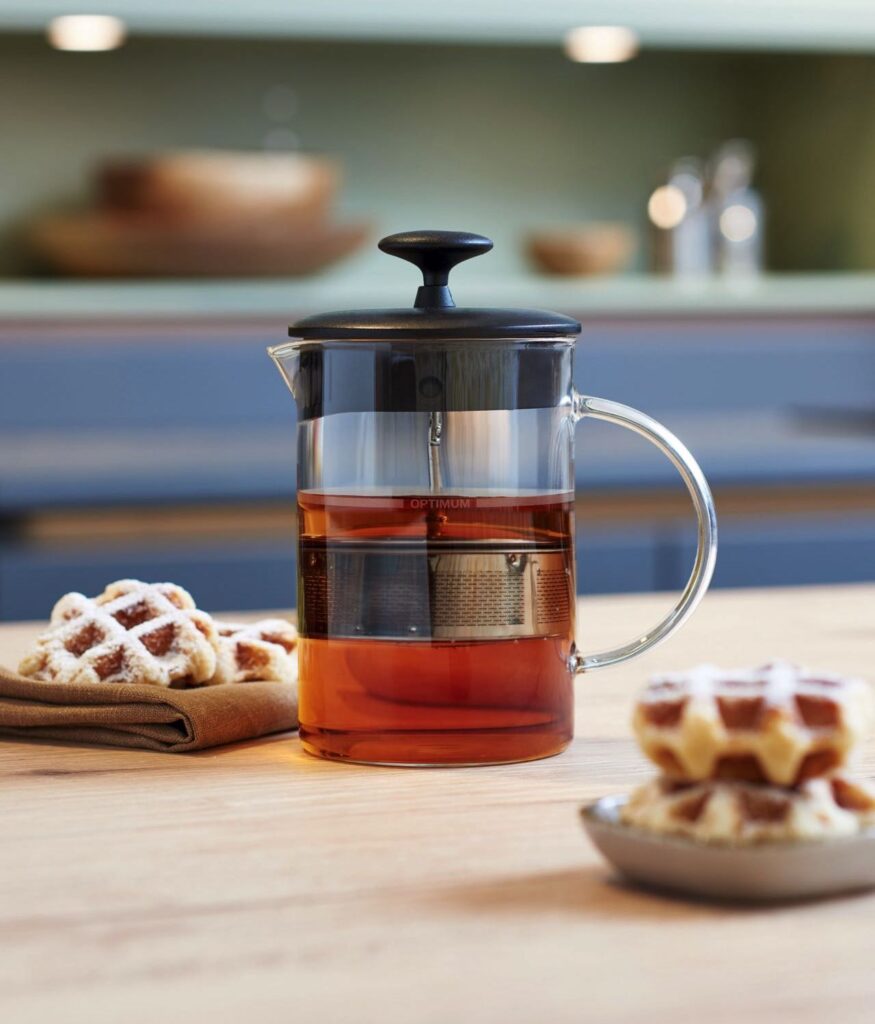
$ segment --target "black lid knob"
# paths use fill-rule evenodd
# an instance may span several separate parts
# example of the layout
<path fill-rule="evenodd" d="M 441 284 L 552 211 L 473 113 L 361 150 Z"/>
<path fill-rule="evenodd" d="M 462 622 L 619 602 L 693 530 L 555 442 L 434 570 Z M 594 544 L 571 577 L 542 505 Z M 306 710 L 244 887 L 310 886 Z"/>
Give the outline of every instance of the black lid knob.
<path fill-rule="evenodd" d="M 503 342 L 515 339 L 552 341 L 576 336 L 582 329 L 579 322 L 567 316 L 539 309 L 456 308 L 448 284 L 448 274 L 457 263 L 492 250 L 492 241 L 482 236 L 464 232 L 421 230 L 389 235 L 379 242 L 380 250 L 417 265 L 423 274 L 423 284 L 418 290 L 414 307 L 332 311 L 307 317 L 291 325 L 288 331 L 291 337 L 304 341 L 339 340 L 383 341 L 388 340 L 456 340 L 477 341 L 495 339 Z"/>
<path fill-rule="evenodd" d="M 454 307 L 454 301 L 448 285 L 448 276 L 451 269 L 459 263 L 490 251 L 494 245 L 490 239 L 473 233 L 433 230 L 421 230 L 393 234 L 384 238 L 378 243 L 381 251 L 408 261 L 419 267 L 423 275 L 423 284 L 418 290 L 414 306 L 420 309 L 437 309 Z"/>

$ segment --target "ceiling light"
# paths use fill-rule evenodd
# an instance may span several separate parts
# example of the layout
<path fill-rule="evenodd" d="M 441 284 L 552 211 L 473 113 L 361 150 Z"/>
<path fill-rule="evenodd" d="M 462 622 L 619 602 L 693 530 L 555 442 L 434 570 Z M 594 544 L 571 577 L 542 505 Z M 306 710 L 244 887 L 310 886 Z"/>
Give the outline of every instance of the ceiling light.
<path fill-rule="evenodd" d="M 126 36 L 126 28 L 124 22 L 117 17 L 106 15 L 93 15 L 82 14 L 55 17 L 50 23 L 47 30 L 48 41 L 56 49 L 67 51 L 87 51 L 91 52 L 112 50 L 122 45 Z"/>
<path fill-rule="evenodd" d="M 600 63 L 616 63 L 629 60 L 637 54 L 639 47 L 638 35 L 630 28 L 619 26 L 584 26 L 572 29 L 566 35 L 564 41 L 564 50 L 569 59 L 577 62 Z"/>
<path fill-rule="evenodd" d="M 687 212 L 688 206 L 687 200 L 681 189 L 674 185 L 667 185 L 656 188 L 648 201 L 648 214 L 653 224 L 660 229 L 669 230 L 680 224 Z"/>

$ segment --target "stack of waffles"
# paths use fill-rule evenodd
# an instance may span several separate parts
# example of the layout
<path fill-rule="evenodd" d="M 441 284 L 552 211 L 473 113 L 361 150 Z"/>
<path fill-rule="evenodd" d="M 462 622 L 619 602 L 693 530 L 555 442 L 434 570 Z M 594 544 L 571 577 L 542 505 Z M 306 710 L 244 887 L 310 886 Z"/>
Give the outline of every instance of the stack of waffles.
<path fill-rule="evenodd" d="M 222 623 L 197 608 L 191 594 L 176 584 L 121 580 L 107 586 L 103 593 L 92 599 L 78 593 L 67 593 L 55 604 L 48 627 L 19 666 L 20 674 L 36 680 L 66 684 L 147 684 L 179 689 L 259 680 L 292 683 L 297 678 L 296 630 L 288 621 L 269 618 L 253 624 Z"/>
<path fill-rule="evenodd" d="M 636 703 L 633 726 L 641 749 L 661 770 L 661 774 L 632 793 L 624 807 L 622 816 L 627 823 L 655 832 L 683 835 L 704 841 L 746 843 L 852 835 L 875 822 L 875 788 L 847 773 L 854 756 L 873 722 L 873 701 L 869 686 L 861 680 L 811 672 L 788 663 L 774 663 L 750 670 L 724 670 L 704 665 L 685 673 L 654 677 Z"/>

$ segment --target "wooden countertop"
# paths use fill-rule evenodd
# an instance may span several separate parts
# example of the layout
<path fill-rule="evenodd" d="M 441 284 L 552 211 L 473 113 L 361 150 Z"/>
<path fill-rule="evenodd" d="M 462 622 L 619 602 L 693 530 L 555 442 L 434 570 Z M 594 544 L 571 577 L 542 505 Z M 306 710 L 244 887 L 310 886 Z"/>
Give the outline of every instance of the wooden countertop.
<path fill-rule="evenodd" d="M 633 666 L 603 671 L 578 683 L 578 737 L 566 753 L 552 760 L 507 767 L 434 771 L 377 769 L 324 763 L 304 756 L 291 735 L 195 756 L 0 742 L 0 1018 L 10 1021 L 110 1024 L 168 1020 L 412 1024 L 480 1024 L 614 1022 L 637 1024 L 870 1021 L 875 998 L 872 945 L 875 894 L 765 909 L 721 907 L 677 901 L 625 887 L 614 880 L 580 831 L 576 811 L 583 800 L 634 786 L 648 771 L 626 727 L 631 695 L 647 673 L 706 660 L 742 665 L 781 655 L 823 667 L 873 676 L 875 586 L 713 593 L 677 639 Z M 581 634 L 601 647 L 650 625 L 668 603 L 666 595 L 588 599 L 582 603 Z M 32 625 L 0 625 L 0 661 L 13 664 L 35 629 Z M 863 770 L 875 769 L 871 747 Z"/>

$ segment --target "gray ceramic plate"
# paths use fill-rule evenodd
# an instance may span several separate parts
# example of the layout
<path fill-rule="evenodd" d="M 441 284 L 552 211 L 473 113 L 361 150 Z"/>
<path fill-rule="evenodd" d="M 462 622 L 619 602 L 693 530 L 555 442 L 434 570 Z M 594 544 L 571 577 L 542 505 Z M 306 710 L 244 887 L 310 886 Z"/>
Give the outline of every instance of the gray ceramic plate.
<path fill-rule="evenodd" d="M 875 829 L 870 829 L 857 836 L 818 841 L 774 842 L 742 847 L 704 843 L 686 838 L 658 836 L 622 823 L 619 814 L 625 797 L 607 797 L 582 808 L 583 823 L 596 848 L 622 875 L 641 884 L 695 896 L 724 900 L 757 901 L 804 899 L 875 887 Z"/>

